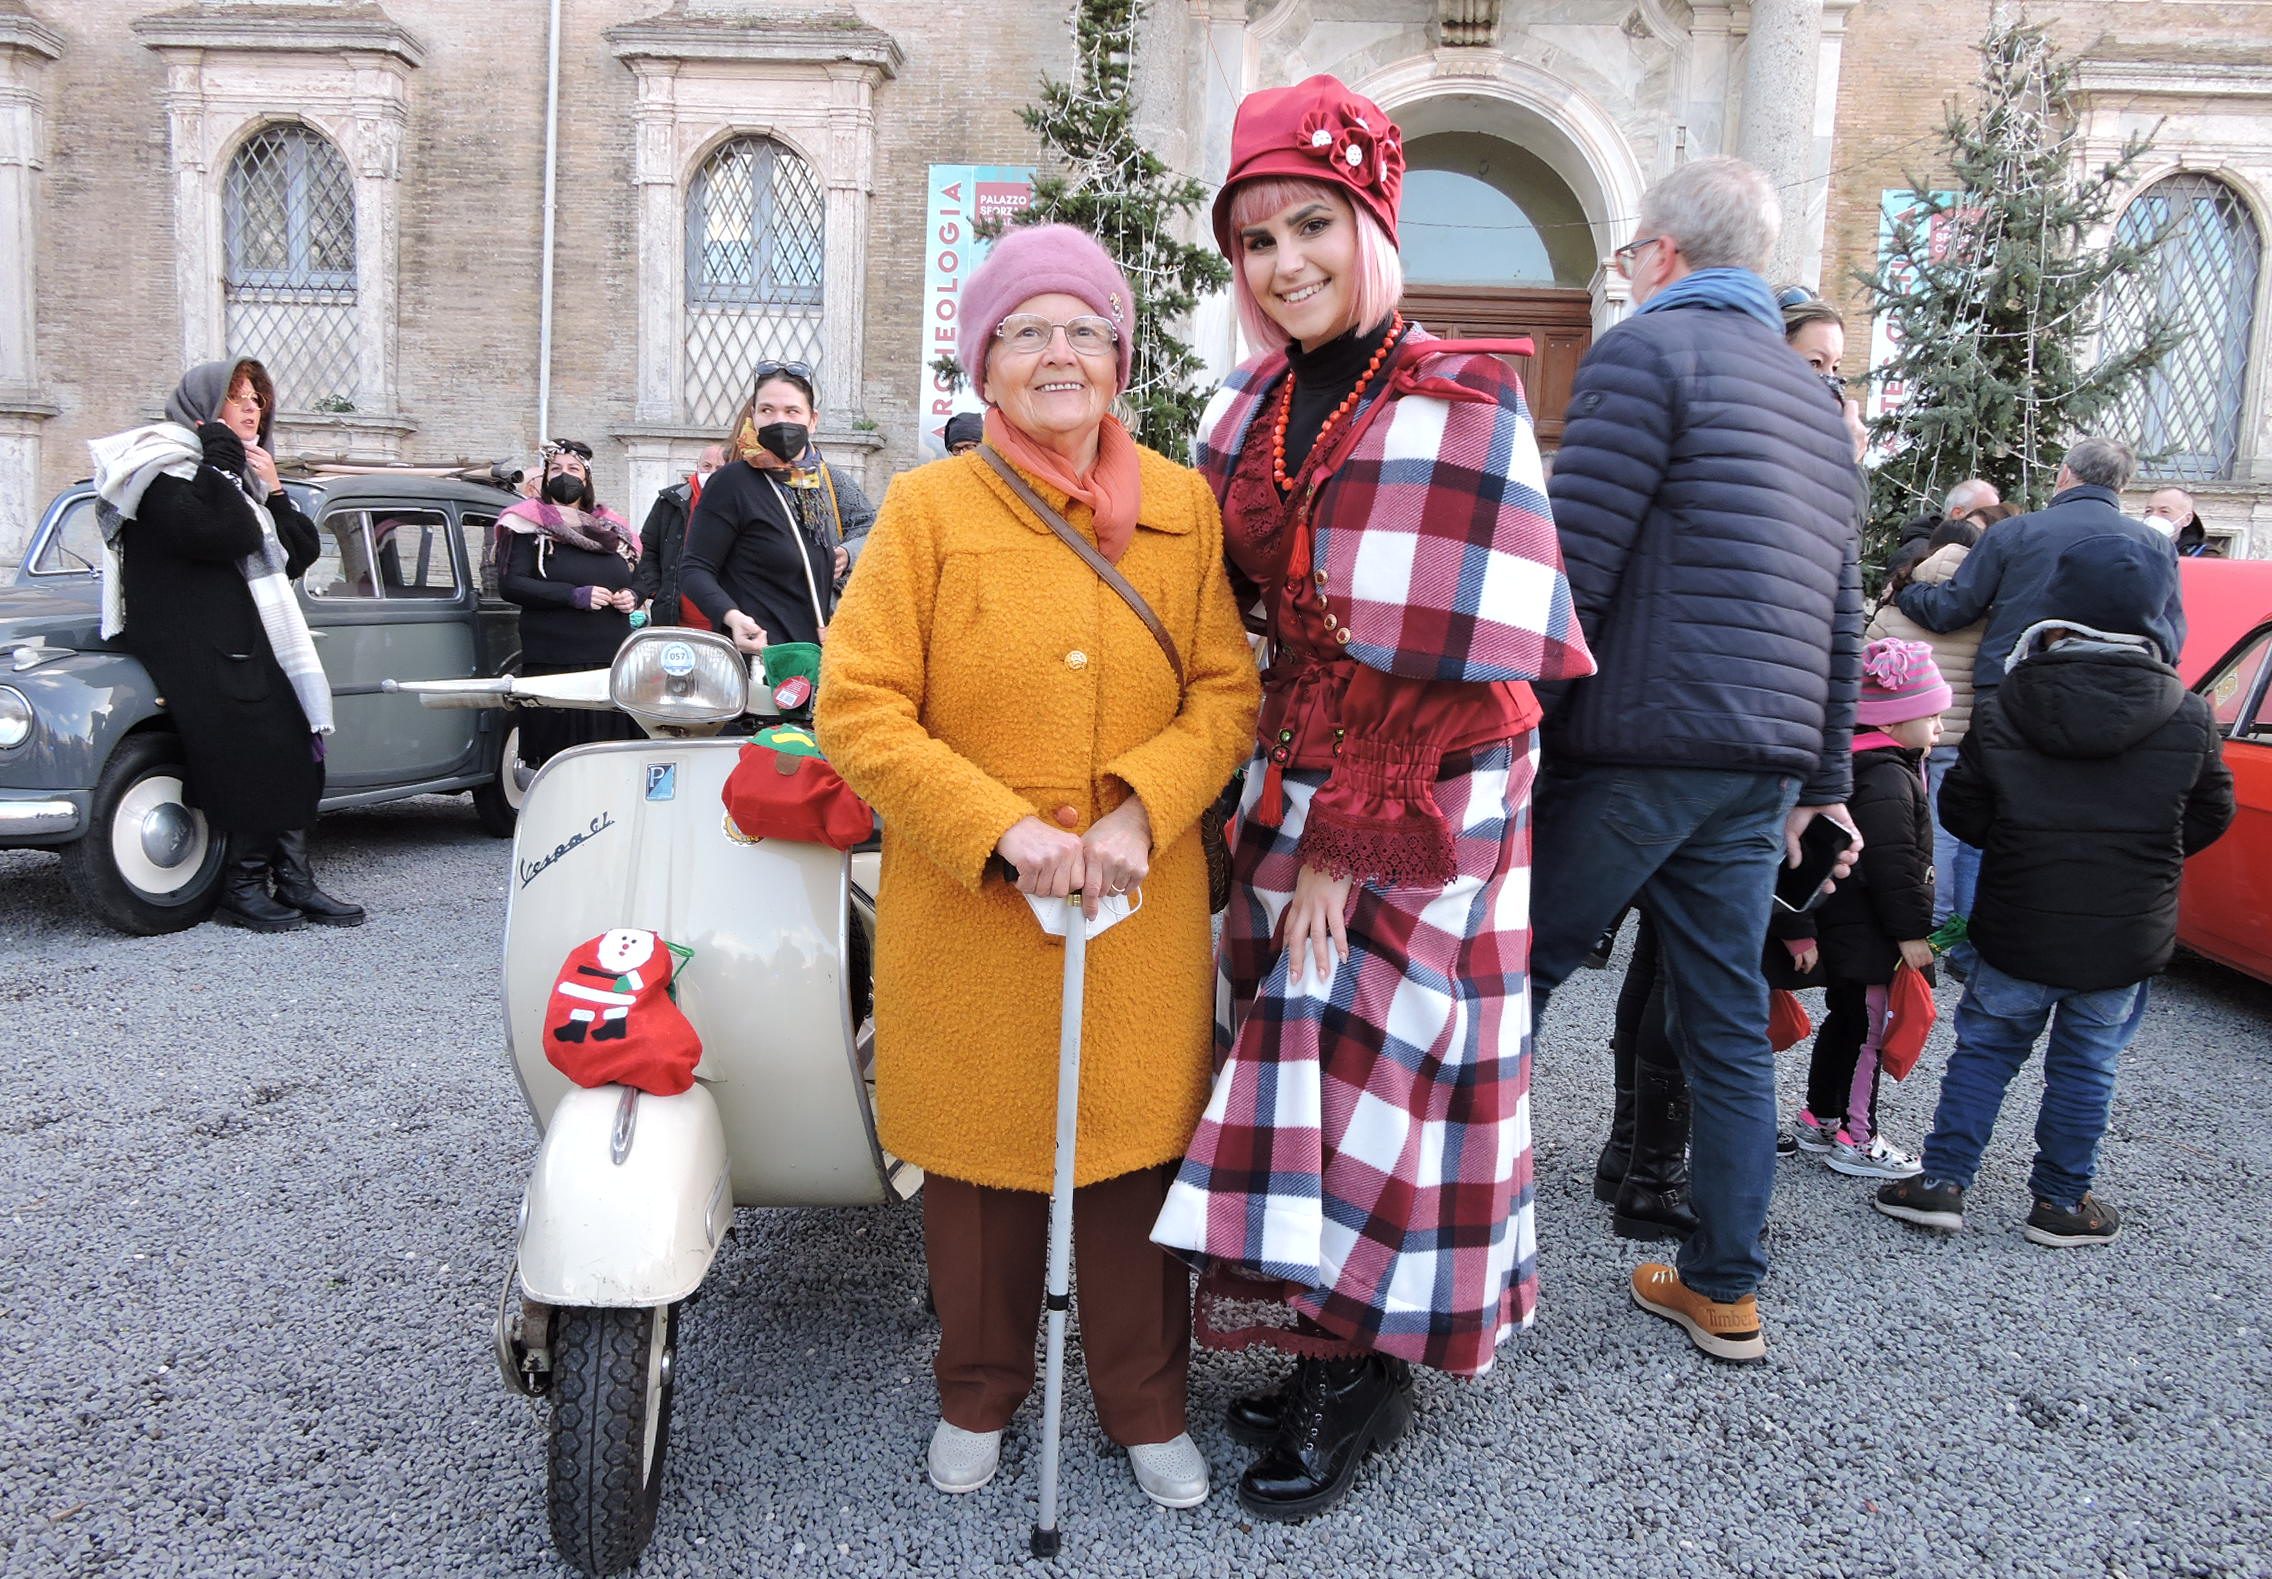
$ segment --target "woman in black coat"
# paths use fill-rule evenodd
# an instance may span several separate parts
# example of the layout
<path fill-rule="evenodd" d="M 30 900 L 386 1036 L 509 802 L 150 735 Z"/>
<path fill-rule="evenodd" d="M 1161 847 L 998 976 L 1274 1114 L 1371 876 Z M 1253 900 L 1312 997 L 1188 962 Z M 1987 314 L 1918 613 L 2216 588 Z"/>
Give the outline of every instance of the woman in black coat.
<path fill-rule="evenodd" d="M 591 449 L 576 440 L 546 443 L 541 496 L 510 507 L 499 520 L 499 586 L 502 597 L 520 607 L 521 675 L 533 677 L 609 667 L 629 632 L 629 613 L 640 601 L 632 583 L 641 555 L 639 540 L 623 517 L 596 502 L 590 470 Z M 522 714 L 519 757 L 532 770 L 570 746 L 643 737 L 637 722 L 618 712 L 533 707 Z"/>
<path fill-rule="evenodd" d="M 690 623 L 683 612 L 693 604 L 680 593 L 680 566 L 692 500 L 724 461 L 724 445 L 712 444 L 700 451 L 692 476 L 659 492 L 642 528 L 640 558 L 633 577 L 633 587 L 652 624 L 663 625 Z"/>
<path fill-rule="evenodd" d="M 761 364 L 752 396 L 735 424 L 729 449 L 736 457 L 708 478 L 688 526 L 680 569 L 682 596 L 744 652 L 756 653 L 769 643 L 819 641 L 834 603 L 834 589 L 851 564 L 844 537 L 865 532 L 866 502 L 811 452 L 814 390 L 808 370 L 796 362 Z"/>
<path fill-rule="evenodd" d="M 318 532 L 283 490 L 269 448 L 274 386 L 258 361 L 209 362 L 190 371 L 167 402 L 168 423 L 108 440 L 97 446 L 140 445 L 145 456 L 171 443 L 182 458 L 166 465 L 162 454 L 144 463 L 145 481 L 130 497 L 117 487 L 118 472 L 105 468 L 105 499 L 121 516 L 111 537 L 120 592 L 121 642 L 148 670 L 184 747 L 187 796 L 231 849 L 216 919 L 257 931 L 284 931 L 304 924 L 359 925 L 364 911 L 321 892 L 309 866 L 305 839 L 324 789 L 323 738 L 332 728 L 330 692 L 290 584 L 318 557 Z"/>

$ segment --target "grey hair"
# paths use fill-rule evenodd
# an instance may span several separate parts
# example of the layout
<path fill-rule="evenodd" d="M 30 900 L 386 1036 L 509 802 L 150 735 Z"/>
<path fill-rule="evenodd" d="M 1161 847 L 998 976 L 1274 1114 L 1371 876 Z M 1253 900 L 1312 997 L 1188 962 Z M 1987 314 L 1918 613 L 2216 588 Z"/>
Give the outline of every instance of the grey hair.
<path fill-rule="evenodd" d="M 2079 440 L 2067 449 L 2064 459 L 2065 466 L 2079 482 L 2119 491 L 2128 485 L 2136 466 L 2135 452 L 2130 446 L 2118 440 L 2102 436 L 2090 436 Z"/>
<path fill-rule="evenodd" d="M 1999 494 L 1993 483 L 1981 478 L 1975 477 L 1963 480 L 1951 487 L 1945 501 L 1946 514 L 1953 516 L 1999 502 Z"/>
<path fill-rule="evenodd" d="M 1720 156 L 1689 161 L 1645 191 L 1641 205 L 1641 235 L 1669 235 L 1692 268 L 1733 267 L 1765 272 L 1780 229 L 1782 208 L 1766 173 L 1740 159 Z"/>

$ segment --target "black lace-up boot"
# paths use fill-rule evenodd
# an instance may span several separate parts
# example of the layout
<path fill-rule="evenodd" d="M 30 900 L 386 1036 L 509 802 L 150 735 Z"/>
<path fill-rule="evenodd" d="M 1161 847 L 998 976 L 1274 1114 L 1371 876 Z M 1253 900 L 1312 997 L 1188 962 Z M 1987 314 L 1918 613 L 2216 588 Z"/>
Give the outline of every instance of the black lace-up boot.
<path fill-rule="evenodd" d="M 1369 1355 L 1349 1359 L 1299 1360 L 1275 1441 L 1242 1475 L 1238 1491 L 1239 1503 L 1255 1516 L 1275 1521 L 1299 1521 L 1331 1509 L 1347 1496 L 1364 1456 L 1400 1437 L 1411 1423 L 1413 1382 L 1408 1364 L 1385 1356 Z"/>

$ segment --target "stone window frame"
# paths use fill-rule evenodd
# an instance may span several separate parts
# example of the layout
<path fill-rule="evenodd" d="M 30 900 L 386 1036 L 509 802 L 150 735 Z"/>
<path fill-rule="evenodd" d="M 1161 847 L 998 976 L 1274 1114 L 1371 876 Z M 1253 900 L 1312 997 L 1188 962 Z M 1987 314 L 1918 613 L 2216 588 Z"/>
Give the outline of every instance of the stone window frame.
<path fill-rule="evenodd" d="M 423 45 L 374 6 L 358 6 L 336 18 L 267 14 L 257 5 L 227 5 L 139 18 L 132 31 L 164 61 L 182 361 L 185 366 L 226 354 L 224 203 L 228 171 L 241 148 L 271 125 L 298 123 L 328 139 L 347 161 L 355 199 L 358 367 L 352 413 L 279 412 L 279 440 L 301 451 L 361 460 L 400 460 L 414 425 L 400 415 L 398 389 L 399 205 L 410 74 L 424 59 Z"/>
<path fill-rule="evenodd" d="M 646 498 L 690 468 L 697 451 L 722 435 L 684 420 L 685 206 L 693 180 L 713 153 L 737 137 L 768 137 L 805 160 L 824 193 L 824 324 L 818 438 L 839 455 L 877 451 L 884 440 L 865 423 L 865 303 L 871 208 L 876 178 L 875 89 L 898 74 L 903 56 L 894 38 L 847 13 L 789 21 L 673 12 L 607 29 L 605 37 L 634 80 L 633 143 L 636 267 L 636 338 L 633 421 L 614 433 L 627 447 L 629 497 Z"/>
<path fill-rule="evenodd" d="M 2261 260 L 2242 411 L 2255 414 L 2240 431 L 2230 480 L 2183 485 L 2204 501 L 2203 514 L 2230 528 L 2264 510 L 2263 490 L 2272 480 L 2272 255 L 2272 70 L 2253 58 L 2179 46 L 2111 46 L 2078 60 L 2074 101 L 2083 136 L 2077 164 L 2094 169 L 2116 158 L 2126 134 L 2158 127 L 2155 143 L 2106 225 L 2085 244 L 2102 246 L 2128 203 L 2171 174 L 2210 177 L 2228 188 L 2253 220 L 2267 255 Z M 2262 525 L 2240 529 L 2234 535 L 2246 546 Z"/>

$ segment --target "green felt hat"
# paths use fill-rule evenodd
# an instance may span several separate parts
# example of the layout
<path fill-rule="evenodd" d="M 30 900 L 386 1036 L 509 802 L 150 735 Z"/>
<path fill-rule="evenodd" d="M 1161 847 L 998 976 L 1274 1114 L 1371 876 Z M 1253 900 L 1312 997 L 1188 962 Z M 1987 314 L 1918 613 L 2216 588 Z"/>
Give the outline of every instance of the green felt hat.
<path fill-rule="evenodd" d="M 786 711 L 802 706 L 816 695 L 820 675 L 821 647 L 814 643 L 774 643 L 766 646 L 761 656 L 763 678 L 768 691 L 774 694 L 776 704 Z M 783 688 L 799 679 L 803 680 L 802 696 L 783 697 Z"/>

